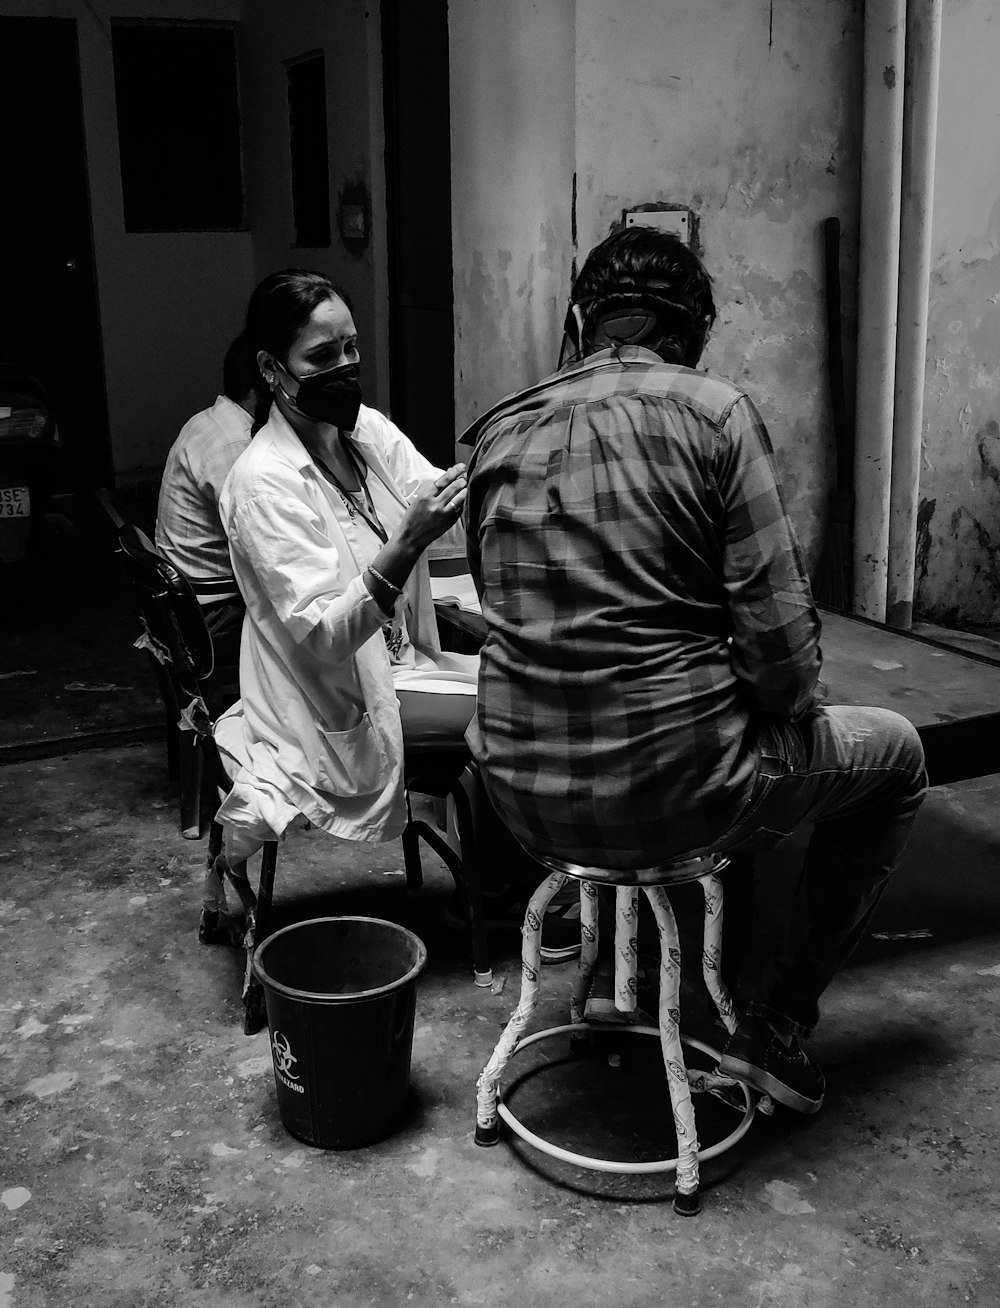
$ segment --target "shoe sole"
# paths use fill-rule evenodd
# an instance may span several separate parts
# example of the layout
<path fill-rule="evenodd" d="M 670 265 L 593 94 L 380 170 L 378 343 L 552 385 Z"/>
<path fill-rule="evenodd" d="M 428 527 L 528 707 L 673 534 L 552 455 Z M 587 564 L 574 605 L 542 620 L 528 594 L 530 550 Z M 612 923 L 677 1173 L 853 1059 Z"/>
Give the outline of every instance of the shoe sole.
<path fill-rule="evenodd" d="M 823 1096 L 818 1100 L 811 1100 L 793 1090 L 775 1077 L 743 1060 L 731 1057 L 723 1056 L 719 1064 L 720 1072 L 746 1082 L 761 1093 L 766 1094 L 784 1106 L 806 1115 L 812 1115 L 819 1111 L 823 1103 Z"/>
<path fill-rule="evenodd" d="M 541 962 L 548 964 L 558 964 L 579 957 L 582 948 L 581 944 L 577 944 L 558 948 L 541 946 Z M 524 919 L 495 919 L 487 917 L 483 922 L 483 928 L 487 933 L 498 934 L 505 932 L 509 934 L 521 933 Z M 469 927 L 467 921 L 446 910 L 442 919 L 446 927 L 452 932 L 461 933 L 468 931 Z"/>
<path fill-rule="evenodd" d="M 541 962 L 547 964 L 556 964 L 578 958 L 582 949 L 581 944 L 559 948 L 554 948 L 542 946 L 541 951 Z"/>

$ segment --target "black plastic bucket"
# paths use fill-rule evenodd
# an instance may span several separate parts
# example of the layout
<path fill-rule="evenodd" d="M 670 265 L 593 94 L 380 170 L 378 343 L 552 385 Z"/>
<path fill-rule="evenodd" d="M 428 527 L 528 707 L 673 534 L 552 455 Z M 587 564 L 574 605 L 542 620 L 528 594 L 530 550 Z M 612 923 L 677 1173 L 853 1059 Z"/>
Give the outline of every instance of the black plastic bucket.
<path fill-rule="evenodd" d="M 277 931 L 256 948 L 252 966 L 264 989 L 279 1110 L 283 1124 L 293 1136 L 318 1147 L 345 1149 L 372 1144 L 390 1134 L 402 1116 L 409 1084 L 417 978 L 427 962 L 427 949 L 415 934 L 393 923 L 365 916 L 314 918 Z"/>

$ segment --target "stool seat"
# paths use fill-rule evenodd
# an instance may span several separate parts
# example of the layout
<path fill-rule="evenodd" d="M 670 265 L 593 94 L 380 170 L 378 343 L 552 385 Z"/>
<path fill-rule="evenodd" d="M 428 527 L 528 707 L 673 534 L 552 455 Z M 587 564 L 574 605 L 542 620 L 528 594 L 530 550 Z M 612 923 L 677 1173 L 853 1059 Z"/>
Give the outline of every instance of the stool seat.
<path fill-rule="evenodd" d="M 567 862 L 553 856 L 532 850 L 531 857 L 551 872 L 561 874 L 600 885 L 635 887 L 678 885 L 698 880 L 714 871 L 719 873 L 730 863 L 725 856 L 713 853 L 701 852 L 654 866 L 635 869 L 613 869 Z"/>
<path fill-rule="evenodd" d="M 579 865 L 530 852 L 550 873 L 531 897 L 525 914 L 521 963 L 522 981 L 519 1001 L 478 1081 L 476 1143 L 484 1146 L 498 1144 L 500 1117 L 525 1140 L 553 1156 L 600 1171 L 676 1171 L 675 1210 L 685 1216 L 699 1212 L 699 1160 L 730 1149 L 748 1130 L 757 1106 L 748 1086 L 718 1072 L 687 1072 L 682 1044 L 694 1045 L 718 1061 L 721 1053 L 680 1034 L 680 940 L 669 896 L 669 886 L 697 880 L 702 888 L 705 906 L 702 974 L 726 1031 L 735 1032 L 738 1016 L 721 976 L 721 946 L 723 891 L 720 873 L 729 862 L 723 855 L 709 854 L 662 866 L 627 872 Z M 519 1047 L 568 1029 L 559 1027 L 525 1038 L 527 1026 L 537 1001 L 541 972 L 540 960 L 542 920 L 552 900 L 572 876 L 580 883 L 581 952 L 570 1004 L 570 1029 L 582 1033 L 595 1025 L 585 1020 L 586 999 L 597 960 L 599 938 L 597 898 L 602 885 L 615 891 L 615 1009 L 624 1016 L 636 1012 L 638 894 L 645 893 L 656 921 L 660 944 L 660 981 L 658 1027 L 631 1027 L 632 1032 L 659 1035 L 678 1144 L 678 1157 L 653 1164 L 635 1165 L 588 1158 L 559 1149 L 526 1129 L 501 1102 L 500 1075 Z M 707 1151 L 700 1151 L 691 1096 L 692 1090 L 726 1094 L 732 1086 L 744 1105 L 742 1121 L 730 1135 Z"/>

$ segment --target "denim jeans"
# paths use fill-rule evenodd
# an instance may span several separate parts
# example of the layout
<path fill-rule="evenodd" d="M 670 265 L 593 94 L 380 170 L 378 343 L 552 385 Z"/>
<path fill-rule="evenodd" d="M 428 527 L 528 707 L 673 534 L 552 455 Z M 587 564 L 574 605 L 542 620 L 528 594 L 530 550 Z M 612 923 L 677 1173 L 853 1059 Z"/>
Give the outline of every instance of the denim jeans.
<path fill-rule="evenodd" d="M 759 767 L 746 808 L 715 849 L 727 853 L 753 853 L 771 849 L 802 824 L 815 823 L 795 893 L 784 943 L 767 963 L 749 1008 L 783 1035 L 808 1036 L 819 1021 L 818 998 L 861 939 L 881 895 L 902 854 L 927 786 L 922 746 L 915 729 L 904 717 L 885 709 L 827 705 L 798 722 L 767 722 L 759 728 Z"/>

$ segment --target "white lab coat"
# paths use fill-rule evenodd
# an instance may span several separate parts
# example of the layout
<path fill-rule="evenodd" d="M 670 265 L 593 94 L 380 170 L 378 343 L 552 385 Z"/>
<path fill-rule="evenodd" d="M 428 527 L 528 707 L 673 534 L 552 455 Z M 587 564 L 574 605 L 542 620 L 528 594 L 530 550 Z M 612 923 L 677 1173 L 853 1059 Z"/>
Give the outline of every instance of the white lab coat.
<path fill-rule="evenodd" d="M 247 605 L 241 644 L 240 675 L 241 699 L 216 722 L 215 736 L 234 785 L 219 812 L 231 861 L 250 855 L 264 840 L 279 837 L 298 814 L 335 836 L 356 840 L 389 840 L 401 834 L 405 821 L 402 730 L 389 656 L 382 633 L 386 617 L 360 576 L 373 543 L 358 538 L 370 528 L 349 517 L 337 492 L 321 474 L 292 428 L 274 405 L 269 419 L 227 476 L 220 503 L 236 578 Z M 388 418 L 364 405 L 352 437 L 371 469 L 403 507 L 423 482 L 441 474 Z M 426 558 L 421 557 L 404 586 L 411 643 L 447 668 L 465 666 L 460 656 L 441 654 Z M 474 659 L 459 679 L 474 682 Z"/>

